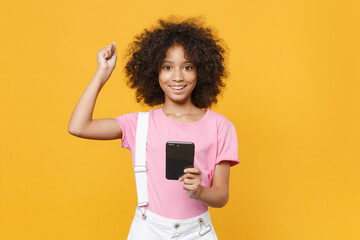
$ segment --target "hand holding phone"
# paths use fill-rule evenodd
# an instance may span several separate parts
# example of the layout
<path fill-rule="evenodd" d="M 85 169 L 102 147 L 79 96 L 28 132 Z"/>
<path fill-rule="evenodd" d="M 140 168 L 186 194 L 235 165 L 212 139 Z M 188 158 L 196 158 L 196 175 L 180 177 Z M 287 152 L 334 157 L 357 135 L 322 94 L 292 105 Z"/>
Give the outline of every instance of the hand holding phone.
<path fill-rule="evenodd" d="M 196 199 L 198 199 L 201 193 L 202 189 L 201 182 L 202 184 L 202 174 L 200 169 L 196 168 L 187 168 L 189 169 L 185 169 L 185 174 L 180 177 L 179 180 L 179 181 L 184 183 L 183 189 L 187 191 L 187 195 L 191 198 Z"/>

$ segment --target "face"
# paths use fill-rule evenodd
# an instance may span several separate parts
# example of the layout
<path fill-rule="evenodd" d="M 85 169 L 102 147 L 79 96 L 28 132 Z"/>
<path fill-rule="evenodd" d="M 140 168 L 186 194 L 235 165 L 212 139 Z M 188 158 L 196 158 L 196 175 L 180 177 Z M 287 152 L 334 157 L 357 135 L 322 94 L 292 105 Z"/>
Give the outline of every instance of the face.
<path fill-rule="evenodd" d="M 196 69 L 194 65 L 191 60 L 185 58 L 185 53 L 184 48 L 180 45 L 174 45 L 167 50 L 165 59 L 163 61 L 161 68 L 159 72 L 159 82 L 160 86 L 164 92 L 165 96 L 165 103 L 170 101 L 183 104 L 184 103 L 191 102 L 191 94 L 196 85 L 197 79 L 197 74 Z"/>

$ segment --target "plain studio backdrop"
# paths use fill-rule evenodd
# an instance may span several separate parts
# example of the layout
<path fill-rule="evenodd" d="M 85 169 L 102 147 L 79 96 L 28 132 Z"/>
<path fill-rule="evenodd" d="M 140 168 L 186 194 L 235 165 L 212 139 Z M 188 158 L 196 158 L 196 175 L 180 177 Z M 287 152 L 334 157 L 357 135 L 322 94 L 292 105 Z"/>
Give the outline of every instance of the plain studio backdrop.
<path fill-rule="evenodd" d="M 93 118 L 111 118 L 126 113 L 148 110 L 146 106 L 136 103 L 134 91 L 126 87 L 123 70 L 125 50 L 136 34 L 156 23 L 156 19 L 173 15 L 186 17 L 203 16 L 207 24 L 214 27 L 230 49 L 228 57 L 230 76 L 223 94 L 212 109 L 224 115 L 234 123 L 238 136 L 240 164 L 231 169 L 230 200 L 224 208 L 210 210 L 218 237 L 223 240 L 360 240 L 359 140 L 360 134 L 359 6 L 357 1 L 271 0 L 234 1 L 222 0 L 145 1 L 75 0 L 50 1 L 0 0 L 1 105 L 0 146 L 0 240 L 103 240 L 126 239 L 134 213 L 137 199 L 134 176 L 129 150 L 120 148 L 121 140 L 100 141 L 77 138 L 69 134 L 67 128 L 74 107 L 96 71 L 98 50 L 115 41 L 117 45 L 118 61 L 115 70 L 98 97 Z"/>

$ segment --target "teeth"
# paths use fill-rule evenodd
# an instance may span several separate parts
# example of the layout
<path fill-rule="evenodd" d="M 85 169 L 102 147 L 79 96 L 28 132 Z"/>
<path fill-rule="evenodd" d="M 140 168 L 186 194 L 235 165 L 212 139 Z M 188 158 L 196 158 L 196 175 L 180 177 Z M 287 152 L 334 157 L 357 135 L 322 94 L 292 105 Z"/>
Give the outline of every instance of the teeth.
<path fill-rule="evenodd" d="M 171 89 L 179 90 L 184 88 L 186 86 L 175 86 L 170 88 L 173 88 Z"/>

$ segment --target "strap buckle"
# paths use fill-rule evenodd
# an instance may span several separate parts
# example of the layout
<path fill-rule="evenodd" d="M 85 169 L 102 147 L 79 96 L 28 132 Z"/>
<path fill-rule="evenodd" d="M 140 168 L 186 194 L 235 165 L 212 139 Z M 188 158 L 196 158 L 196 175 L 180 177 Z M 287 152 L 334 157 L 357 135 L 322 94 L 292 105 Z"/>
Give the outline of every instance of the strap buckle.
<path fill-rule="evenodd" d="M 147 172 L 147 170 L 146 166 L 140 165 L 134 167 L 134 172 L 137 173 L 143 172 Z"/>

